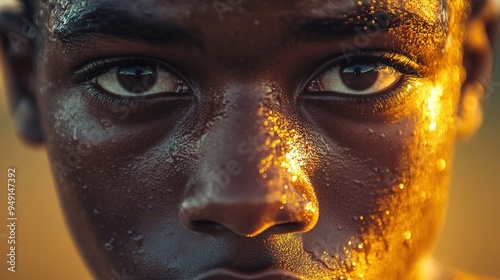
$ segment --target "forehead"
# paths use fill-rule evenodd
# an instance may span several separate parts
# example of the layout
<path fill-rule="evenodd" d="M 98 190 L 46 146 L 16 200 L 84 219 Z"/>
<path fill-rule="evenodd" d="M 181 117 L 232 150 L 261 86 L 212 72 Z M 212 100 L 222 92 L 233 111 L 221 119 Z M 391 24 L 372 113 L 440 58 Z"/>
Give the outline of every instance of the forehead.
<path fill-rule="evenodd" d="M 336 17 L 340 19 L 369 21 L 371 16 L 383 13 L 394 15 L 404 14 L 417 15 L 427 22 L 432 23 L 438 23 L 443 20 L 446 9 L 444 0 L 310 0 L 306 1 L 294 0 L 217 0 L 213 1 L 199 0 L 184 1 L 178 0 L 146 0 L 142 1 L 128 0 L 101 0 L 79 1 L 57 0 L 55 1 L 43 1 L 43 6 L 50 9 L 55 27 L 63 28 L 65 24 L 80 18 L 89 18 L 89 16 L 117 16 L 121 13 L 126 14 L 132 13 L 138 16 L 151 19 L 174 21 L 188 23 L 195 25 L 205 20 L 210 19 L 216 21 L 232 21 L 246 19 L 265 19 L 316 18 Z"/>
<path fill-rule="evenodd" d="M 207 45 L 224 42 L 234 47 L 234 38 L 240 38 L 240 46 L 244 45 L 263 49 L 269 47 L 269 42 L 322 41 L 336 40 L 355 35 L 361 30 L 386 29 L 397 27 L 395 34 L 407 34 L 411 30 L 412 36 L 399 36 L 400 41 L 409 41 L 416 40 L 418 36 L 434 37 L 434 39 L 424 38 L 419 41 L 431 40 L 437 46 L 442 43 L 447 29 L 447 17 L 445 0 L 332 0 L 328 1 L 312 0 L 307 1 L 291 0 L 222 0 L 208 1 L 146 0 L 142 1 L 128 0 L 110 0 L 76 1 L 59 0 L 42 2 L 42 13 L 50 18 L 39 22 L 46 22 L 50 34 L 64 43 L 81 43 L 89 38 L 98 39 L 115 37 L 131 39 L 156 44 L 184 42 L 202 49 Z M 248 37 L 260 39 L 248 42 Z"/>

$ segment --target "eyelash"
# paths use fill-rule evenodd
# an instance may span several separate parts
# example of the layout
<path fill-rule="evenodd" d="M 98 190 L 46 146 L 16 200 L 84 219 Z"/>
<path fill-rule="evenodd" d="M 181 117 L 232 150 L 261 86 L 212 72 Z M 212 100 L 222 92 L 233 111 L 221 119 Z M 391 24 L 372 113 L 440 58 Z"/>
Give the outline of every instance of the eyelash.
<path fill-rule="evenodd" d="M 96 77 L 105 73 L 116 67 L 122 66 L 126 66 L 134 63 L 141 64 L 161 64 L 161 62 L 155 59 L 143 57 L 120 57 L 116 58 L 107 58 L 90 62 L 74 69 L 75 77 L 72 81 L 76 84 L 84 84 L 92 81 Z"/>
<path fill-rule="evenodd" d="M 336 94 L 335 98 L 342 99 L 352 103 L 365 106 L 365 109 L 369 109 L 373 110 L 385 107 L 393 107 L 397 104 L 403 102 L 407 93 L 406 86 L 410 85 L 415 78 L 420 78 L 426 75 L 426 67 L 403 55 L 396 53 L 391 53 L 375 51 L 364 51 L 363 53 L 344 56 L 337 56 L 329 61 L 320 65 L 313 73 L 301 89 L 306 96 L 315 93 L 308 90 L 308 86 L 323 73 L 334 66 L 344 64 L 349 64 L 353 65 L 357 63 L 381 63 L 394 68 L 404 75 L 401 80 L 384 92 L 371 95 L 360 96 L 344 94 Z"/>
<path fill-rule="evenodd" d="M 105 94 L 96 84 L 95 79 L 100 75 L 104 74 L 116 67 L 138 64 L 151 65 L 160 64 L 187 83 L 188 80 L 167 64 L 156 59 L 144 57 L 119 57 L 117 58 L 107 58 L 90 62 L 79 67 L 74 68 L 73 72 L 75 73 L 73 83 L 75 84 L 84 86 L 84 92 L 90 100 L 94 101 L 99 109 L 110 110 L 114 106 L 126 107 L 129 108 L 144 104 L 155 98 L 146 98 L 139 101 L 135 98 L 128 98 L 112 96 L 109 94 Z M 174 94 L 169 94 L 173 96 Z"/>

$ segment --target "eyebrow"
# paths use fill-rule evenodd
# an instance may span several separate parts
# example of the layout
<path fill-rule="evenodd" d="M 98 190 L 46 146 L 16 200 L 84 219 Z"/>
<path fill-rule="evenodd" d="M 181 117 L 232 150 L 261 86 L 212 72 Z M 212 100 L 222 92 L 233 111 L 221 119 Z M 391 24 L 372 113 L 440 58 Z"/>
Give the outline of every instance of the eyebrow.
<path fill-rule="evenodd" d="M 338 40 L 347 37 L 352 37 L 363 34 L 379 32 L 399 27 L 411 26 L 413 31 L 417 30 L 429 32 L 436 34 L 443 34 L 446 38 L 448 22 L 431 22 L 418 14 L 409 12 L 401 9 L 397 10 L 379 9 L 367 13 L 362 6 L 360 9 L 351 13 L 336 16 L 322 17 L 301 18 L 293 20 L 288 25 L 289 30 L 288 37 L 295 41 L 321 41 Z"/>
<path fill-rule="evenodd" d="M 61 43 L 73 45 L 77 45 L 89 39 L 102 37 L 103 39 L 114 38 L 122 38 L 160 45 L 183 45 L 200 49 L 204 48 L 201 42 L 195 35 L 195 32 L 189 31 L 178 25 L 172 22 L 155 20 L 154 16 L 146 14 L 132 13 L 119 7 L 111 5 L 100 5 L 89 11 L 80 11 L 72 13 L 67 18 L 64 23 L 57 25 L 54 29 L 54 35 Z"/>

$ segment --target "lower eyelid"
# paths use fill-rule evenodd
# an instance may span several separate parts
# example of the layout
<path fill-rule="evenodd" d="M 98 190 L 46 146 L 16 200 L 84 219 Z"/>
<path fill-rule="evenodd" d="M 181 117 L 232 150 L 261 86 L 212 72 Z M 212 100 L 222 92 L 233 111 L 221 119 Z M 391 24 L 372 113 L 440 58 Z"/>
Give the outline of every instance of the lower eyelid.
<path fill-rule="evenodd" d="M 98 109 L 102 109 L 109 110 L 113 104 L 117 104 L 119 101 L 118 106 L 121 106 L 129 108 L 133 102 L 141 102 L 130 98 L 122 98 L 103 93 L 101 89 L 97 88 L 97 84 L 87 83 L 84 88 L 84 92 L 92 102 L 96 105 Z"/>
<path fill-rule="evenodd" d="M 363 103 L 366 107 L 374 110 L 380 113 L 386 113 L 394 109 L 401 108 L 400 106 L 404 104 L 410 93 L 408 86 L 413 83 L 413 78 L 403 77 L 390 87 L 383 93 L 379 94 L 374 94 L 367 96 L 348 96 L 351 100 L 355 100 L 359 103 Z"/>
<path fill-rule="evenodd" d="M 341 111 L 351 115 L 368 114 L 368 113 L 372 116 L 378 115 L 383 116 L 394 115 L 401 111 L 400 108 L 407 102 L 408 98 L 411 93 L 410 88 L 418 78 L 404 76 L 395 84 L 383 93 L 379 94 L 363 95 L 357 95 L 341 94 L 333 92 L 307 92 L 299 97 L 300 99 L 309 100 L 316 100 L 316 102 L 324 103 L 327 107 L 336 108 L 332 110 Z"/>
<path fill-rule="evenodd" d="M 122 98 L 103 93 L 92 84 L 88 83 L 82 86 L 85 98 L 90 110 L 93 110 L 95 115 L 101 118 L 122 122 L 147 121 L 151 121 L 168 113 L 177 111 L 185 105 L 191 104 L 195 99 L 192 95 L 176 94 L 176 96 L 161 96 L 157 98 L 148 99 L 126 98 Z M 187 108 L 182 110 L 184 112 L 190 111 Z"/>

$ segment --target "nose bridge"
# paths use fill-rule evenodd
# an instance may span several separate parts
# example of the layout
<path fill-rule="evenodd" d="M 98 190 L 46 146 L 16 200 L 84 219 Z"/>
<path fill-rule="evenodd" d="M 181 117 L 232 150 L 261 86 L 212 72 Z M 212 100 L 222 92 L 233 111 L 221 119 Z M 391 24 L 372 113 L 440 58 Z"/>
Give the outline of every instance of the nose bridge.
<path fill-rule="evenodd" d="M 261 168 L 262 162 L 273 152 L 268 144 L 274 136 L 264 124 L 266 120 L 263 112 L 266 106 L 263 101 L 269 89 L 262 86 L 240 85 L 228 89 L 225 93 L 224 100 L 225 106 L 223 116 L 218 118 L 210 125 L 211 129 L 206 134 L 200 145 L 202 147 L 203 161 L 201 165 L 200 179 L 197 188 L 209 196 L 217 192 L 217 196 L 211 199 L 233 199 L 239 197 L 244 197 L 248 200 L 259 200 L 264 192 L 268 191 L 266 187 Z"/>
<path fill-rule="evenodd" d="M 240 86 L 226 91 L 224 115 L 213 122 L 200 144 L 202 148 L 202 160 L 196 182 L 191 186 L 191 190 L 181 206 L 182 221 L 190 227 L 200 221 L 209 221 L 223 226 L 240 235 L 254 236 L 273 226 L 282 225 L 282 230 L 303 231 L 313 227 L 318 217 L 318 207 L 314 192 L 308 178 L 300 166 L 301 157 L 299 149 L 294 141 L 285 118 L 272 110 L 272 103 L 266 100 L 269 88 L 257 86 Z"/>
<path fill-rule="evenodd" d="M 224 110 L 224 116 L 216 123 L 213 133 L 214 140 L 210 144 L 220 146 L 224 149 L 224 153 L 211 154 L 209 158 L 225 161 L 232 159 L 249 164 L 254 164 L 257 160 L 257 153 L 264 154 L 263 149 L 257 149 L 263 147 L 264 141 L 270 136 L 269 132 L 263 124 L 264 120 L 263 111 L 266 105 L 264 101 L 270 89 L 264 86 L 244 85 L 246 86 L 236 86 L 226 91 L 224 98 L 225 109 Z M 249 147 L 255 148 L 252 151 Z"/>

